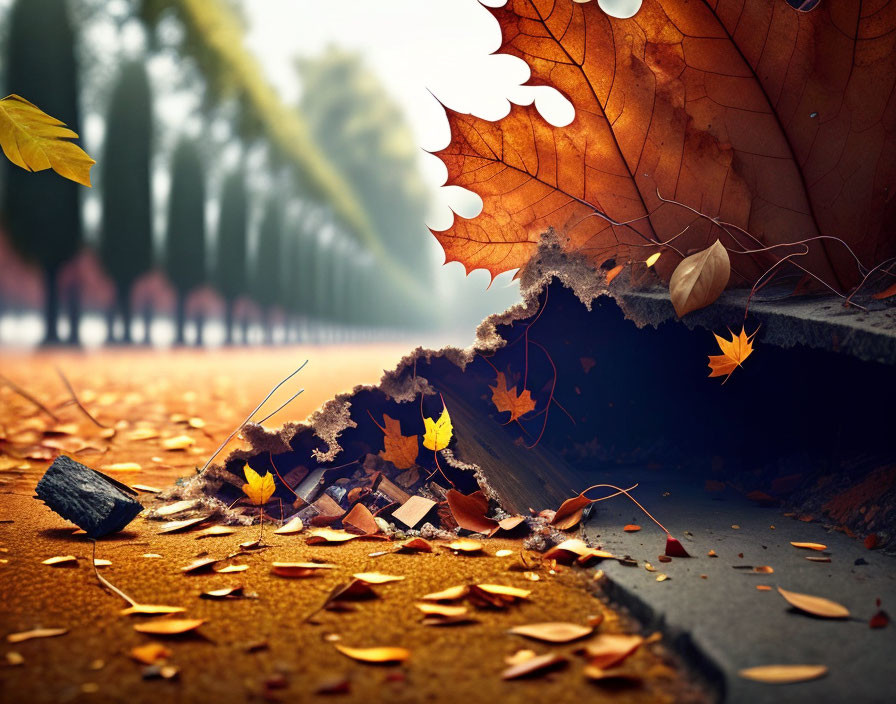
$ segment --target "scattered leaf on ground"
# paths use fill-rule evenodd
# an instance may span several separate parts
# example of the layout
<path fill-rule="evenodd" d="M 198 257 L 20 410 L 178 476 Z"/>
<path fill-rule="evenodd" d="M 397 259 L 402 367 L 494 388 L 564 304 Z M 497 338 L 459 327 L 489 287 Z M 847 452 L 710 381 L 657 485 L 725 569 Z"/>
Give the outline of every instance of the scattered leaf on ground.
<path fill-rule="evenodd" d="M 435 616 L 453 618 L 467 614 L 467 607 L 460 605 L 450 605 L 433 602 L 419 602 L 414 605 L 424 614 L 430 616 Z"/>
<path fill-rule="evenodd" d="M 350 533 L 346 531 L 327 528 L 314 528 L 309 531 L 309 536 L 306 540 L 306 544 L 333 543 L 341 543 L 361 537 L 360 535 L 354 533 Z"/>
<path fill-rule="evenodd" d="M 208 520 L 209 516 L 206 515 L 194 518 L 175 521 L 170 521 L 163 524 L 158 531 L 160 534 L 178 532 L 194 527 Z"/>
<path fill-rule="evenodd" d="M 591 627 L 573 623 L 563 622 L 544 622 L 517 626 L 508 630 L 509 633 L 523 636 L 537 640 L 554 643 L 565 643 L 580 639 L 592 633 L 593 629 Z"/>
<path fill-rule="evenodd" d="M 410 657 L 410 653 L 407 649 L 398 647 L 383 647 L 357 648 L 335 644 L 334 647 L 342 654 L 356 661 L 368 663 L 387 663 L 402 662 L 406 660 Z"/>
<path fill-rule="evenodd" d="M 198 558 L 189 564 L 181 568 L 181 572 L 190 573 L 204 571 L 209 571 L 213 565 L 220 561 L 215 558 Z"/>
<path fill-rule="evenodd" d="M 119 611 L 120 615 L 159 615 L 181 613 L 185 611 L 184 607 L 179 607 L 163 605 L 135 604 Z"/>
<path fill-rule="evenodd" d="M 797 548 L 813 550 L 820 551 L 826 550 L 827 546 L 823 544 L 810 542 L 790 542 L 791 545 Z"/>
<path fill-rule="evenodd" d="M 554 653 L 550 653 L 526 659 L 506 669 L 502 673 L 502 679 L 507 680 L 530 676 L 543 674 L 548 671 L 566 664 L 567 661 L 565 657 Z"/>
<path fill-rule="evenodd" d="M 792 606 L 797 609 L 813 615 L 825 618 L 847 618 L 850 614 L 849 610 L 845 607 L 837 603 L 822 597 L 818 597 L 805 594 L 788 591 L 778 587 L 778 591 L 785 600 Z"/>
<path fill-rule="evenodd" d="M 134 625 L 133 629 L 141 633 L 157 635 L 177 635 L 189 632 L 195 630 L 206 621 L 203 619 L 162 619 Z"/>
<path fill-rule="evenodd" d="M 59 556 L 48 558 L 42 561 L 42 564 L 53 566 L 76 566 L 78 558 L 72 555 L 67 555 L 65 556 Z"/>
<path fill-rule="evenodd" d="M 765 683 L 776 684 L 785 684 L 801 682 L 812 680 L 825 676 L 829 669 L 823 665 L 766 665 L 743 669 L 739 671 L 739 675 L 743 678 Z"/>
<path fill-rule="evenodd" d="M 466 553 L 475 553 L 483 550 L 484 546 L 482 542 L 466 538 L 459 538 L 451 542 L 443 545 L 443 547 L 454 551 Z"/>
<path fill-rule="evenodd" d="M 623 531 L 626 532 L 636 532 L 641 530 L 641 526 L 634 524 L 628 524 L 623 527 Z"/>
<path fill-rule="evenodd" d="M 421 599 L 429 601 L 452 601 L 461 599 L 467 595 L 469 591 L 469 587 L 465 585 L 459 585 L 436 592 L 434 592 L 424 595 Z"/>
<path fill-rule="evenodd" d="M 237 531 L 233 528 L 228 526 L 214 525 L 200 531 L 196 535 L 196 539 L 231 535 Z"/>
<path fill-rule="evenodd" d="M 644 642 L 644 638 L 638 635 L 600 633 L 585 644 L 584 653 L 590 665 L 603 669 L 612 667 L 622 662 L 636 651 Z"/>
<path fill-rule="evenodd" d="M 498 522 L 485 516 L 488 509 L 488 501 L 483 492 L 479 490 L 469 495 L 465 495 L 454 489 L 450 489 L 447 493 L 446 498 L 453 516 L 459 526 L 467 530 L 478 533 L 491 533 L 499 526 Z"/>
<path fill-rule="evenodd" d="M 132 648 L 129 652 L 131 658 L 145 665 L 153 665 L 160 661 L 165 660 L 173 654 L 171 650 L 162 644 L 157 642 L 152 642 Z"/>
<path fill-rule="evenodd" d="M 422 538 L 416 537 L 397 545 L 396 552 L 433 552 L 432 544 Z"/>
<path fill-rule="evenodd" d="M 195 444 L 195 439 L 186 435 L 172 437 L 163 439 L 161 445 L 164 450 L 175 451 L 185 450 Z"/>
<path fill-rule="evenodd" d="M 55 637 L 68 633 L 68 629 L 64 628 L 39 628 L 37 629 L 9 634 L 5 637 L 8 643 L 18 643 L 33 639 Z"/>
<path fill-rule="evenodd" d="M 304 528 L 304 524 L 301 518 L 296 516 L 279 528 L 273 532 L 274 534 L 281 535 L 287 535 L 301 532 Z"/>
<path fill-rule="evenodd" d="M 398 576 L 385 574 L 377 572 L 366 572 L 364 573 L 357 573 L 352 575 L 353 577 L 369 584 L 383 584 L 398 581 L 402 581 L 407 578 L 404 576 Z"/>

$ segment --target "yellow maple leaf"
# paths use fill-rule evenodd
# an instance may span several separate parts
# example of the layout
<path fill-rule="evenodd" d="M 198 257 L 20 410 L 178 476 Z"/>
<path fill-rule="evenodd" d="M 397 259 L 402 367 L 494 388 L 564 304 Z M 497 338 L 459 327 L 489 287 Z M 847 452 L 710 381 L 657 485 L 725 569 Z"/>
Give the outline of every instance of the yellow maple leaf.
<path fill-rule="evenodd" d="M 758 329 L 748 336 L 743 326 L 740 334 L 736 335 L 729 330 L 732 337 L 730 341 L 723 338 L 718 335 L 714 335 L 722 354 L 708 356 L 708 365 L 711 370 L 710 377 L 726 376 L 725 382 L 733 371 L 753 352 L 752 341 Z"/>
<path fill-rule="evenodd" d="M 274 479 L 269 471 L 263 477 L 247 465 L 244 469 L 244 474 L 248 483 L 242 486 L 242 490 L 253 505 L 261 506 L 266 504 L 275 491 L 275 486 Z"/>
<path fill-rule="evenodd" d="M 63 122 L 46 114 L 36 106 L 18 95 L 12 94 L 0 100 L 0 146 L 10 161 L 23 169 L 34 172 L 51 168 L 63 177 L 90 187 L 90 168 L 96 162 L 75 143 L 68 140 L 78 138 L 78 134 L 67 128 Z"/>
<path fill-rule="evenodd" d="M 435 451 L 441 450 L 448 446 L 452 437 L 453 429 L 447 408 L 443 406 L 443 410 L 437 421 L 430 418 L 424 418 L 425 431 L 424 435 L 423 444 L 425 448 Z"/>
<path fill-rule="evenodd" d="M 398 469 L 408 469 L 415 466 L 419 450 L 417 435 L 407 436 L 402 436 L 400 421 L 383 414 L 385 426 L 381 428 L 384 433 L 384 450 L 378 454 L 381 458 L 392 463 Z"/>
<path fill-rule="evenodd" d="M 516 387 L 508 389 L 504 372 L 498 372 L 495 386 L 489 386 L 492 390 L 492 399 L 497 410 L 502 412 L 506 411 L 510 412 L 510 421 L 514 421 L 529 412 L 535 409 L 535 403 L 528 389 L 524 389 L 522 393 L 518 394 Z"/>

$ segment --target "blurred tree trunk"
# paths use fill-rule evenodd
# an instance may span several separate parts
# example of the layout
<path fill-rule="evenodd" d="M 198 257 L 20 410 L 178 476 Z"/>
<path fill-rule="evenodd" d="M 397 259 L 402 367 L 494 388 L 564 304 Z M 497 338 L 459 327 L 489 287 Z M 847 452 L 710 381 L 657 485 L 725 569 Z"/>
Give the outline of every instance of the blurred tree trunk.
<path fill-rule="evenodd" d="M 67 343 L 73 346 L 80 346 L 80 323 L 82 312 L 82 295 L 80 282 L 76 282 L 69 286 L 66 292 L 66 312 L 69 328 Z"/>
<path fill-rule="evenodd" d="M 178 293 L 176 301 L 175 318 L 175 344 L 181 346 L 186 344 L 185 336 L 186 314 L 186 296 Z"/>
<path fill-rule="evenodd" d="M 49 346 L 61 344 L 58 331 L 59 303 L 58 268 L 53 267 L 45 270 L 44 274 L 45 294 L 44 308 L 45 330 L 42 345 Z"/>
<path fill-rule="evenodd" d="M 148 346 L 152 345 L 151 333 L 152 323 L 154 318 L 152 304 L 148 301 L 143 307 L 141 314 L 143 322 L 143 329 L 144 327 L 142 344 Z"/>

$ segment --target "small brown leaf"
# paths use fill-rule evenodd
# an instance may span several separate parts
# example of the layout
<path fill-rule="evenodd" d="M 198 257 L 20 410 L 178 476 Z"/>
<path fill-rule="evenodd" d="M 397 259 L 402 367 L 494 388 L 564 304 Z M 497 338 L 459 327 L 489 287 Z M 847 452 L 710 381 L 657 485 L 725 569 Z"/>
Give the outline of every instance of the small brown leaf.
<path fill-rule="evenodd" d="M 298 533 L 304 529 L 304 525 L 302 519 L 296 515 L 295 517 L 281 527 L 274 531 L 274 534 L 281 535 L 286 535 Z"/>
<path fill-rule="evenodd" d="M 397 546 L 396 552 L 433 552 L 433 546 L 423 538 L 415 537 Z"/>
<path fill-rule="evenodd" d="M 778 586 L 778 591 L 785 600 L 792 606 L 797 609 L 813 615 L 825 618 L 847 618 L 850 614 L 849 610 L 837 603 L 825 598 L 787 591 Z"/>
<path fill-rule="evenodd" d="M 141 633 L 157 635 L 180 635 L 195 630 L 205 622 L 205 619 L 164 619 L 134 625 L 133 629 Z"/>
<path fill-rule="evenodd" d="M 196 526 L 206 521 L 210 516 L 207 515 L 194 518 L 176 521 L 165 522 L 160 528 L 159 534 L 178 532 L 183 531 Z"/>
<path fill-rule="evenodd" d="M 189 573 L 205 571 L 210 571 L 212 566 L 220 560 L 213 558 L 200 558 L 180 569 L 184 573 Z"/>
<path fill-rule="evenodd" d="M 607 669 L 619 664 L 635 652 L 644 642 L 644 637 L 635 635 L 601 633 L 586 643 L 584 651 L 590 665 L 602 669 Z"/>
<path fill-rule="evenodd" d="M 553 653 L 533 657 L 525 660 L 502 671 L 502 680 L 509 680 L 534 675 L 539 675 L 566 664 L 567 659 L 560 655 Z"/>
<path fill-rule="evenodd" d="M 469 591 L 469 587 L 462 585 L 451 587 L 440 591 L 427 594 L 420 598 L 429 601 L 452 601 L 461 599 L 467 595 Z"/>
<path fill-rule="evenodd" d="M 767 665 L 743 669 L 738 672 L 741 677 L 755 681 L 773 684 L 788 684 L 813 680 L 825 676 L 829 669 L 823 665 Z"/>
<path fill-rule="evenodd" d="M 172 516 L 185 511 L 193 509 L 199 506 L 201 502 L 197 499 L 196 499 L 178 501 L 161 507 L 155 510 L 155 515 L 162 517 Z"/>
<path fill-rule="evenodd" d="M 213 571 L 219 574 L 227 574 L 241 572 L 245 571 L 249 569 L 249 565 L 243 564 L 237 565 L 229 565 Z"/>
<path fill-rule="evenodd" d="M 40 628 L 27 631 L 9 634 L 6 637 L 7 642 L 14 644 L 33 639 L 55 637 L 68 633 L 68 629 L 64 628 Z"/>
<path fill-rule="evenodd" d="M 42 564 L 51 566 L 62 567 L 70 567 L 77 566 L 77 562 L 78 558 L 72 555 L 68 555 L 64 556 L 60 556 L 48 558 L 42 561 Z"/>
<path fill-rule="evenodd" d="M 163 605 L 136 604 L 119 611 L 120 615 L 158 615 L 180 613 L 186 610 L 182 607 L 178 607 Z"/>
<path fill-rule="evenodd" d="M 171 451 L 181 451 L 195 445 L 195 439 L 186 435 L 172 437 L 163 439 L 161 445 L 163 449 Z"/>
<path fill-rule="evenodd" d="M 368 572 L 364 573 L 357 573 L 352 575 L 353 577 L 369 584 L 383 584 L 392 582 L 405 580 L 406 576 L 399 576 L 389 575 L 377 572 Z"/>
<path fill-rule="evenodd" d="M 430 616 L 435 616 L 452 618 L 461 616 L 467 614 L 467 607 L 459 605 L 449 605 L 437 603 L 425 602 L 419 602 L 414 605 L 424 614 Z"/>
<path fill-rule="evenodd" d="M 485 516 L 488 509 L 488 501 L 484 494 L 481 490 L 465 495 L 454 489 L 450 489 L 447 493 L 446 498 L 450 509 L 457 523 L 460 527 L 473 532 L 487 534 L 495 530 L 498 526 L 498 522 Z"/>
<path fill-rule="evenodd" d="M 757 566 L 752 569 L 754 573 L 766 574 L 770 574 L 774 573 L 774 569 L 770 566 Z"/>
<path fill-rule="evenodd" d="M 173 654 L 172 651 L 161 643 L 155 642 L 150 643 L 132 648 L 129 652 L 129 656 L 136 661 L 146 665 L 153 665 L 168 658 Z"/>
<path fill-rule="evenodd" d="M 215 525 L 199 531 L 196 535 L 197 540 L 203 538 L 225 536 L 230 535 L 236 532 L 235 529 L 227 526 Z"/>
<path fill-rule="evenodd" d="M 448 549 L 459 552 L 468 553 L 475 553 L 481 551 L 484 547 L 483 543 L 475 540 L 464 538 L 459 538 L 451 542 L 442 546 Z"/>
<path fill-rule="evenodd" d="M 573 528 L 581 521 L 584 509 L 591 504 L 591 500 L 581 494 L 563 502 L 556 512 L 550 524 L 558 530 L 567 530 Z"/>
<path fill-rule="evenodd" d="M 361 662 L 377 664 L 386 663 L 403 662 L 410 657 L 410 652 L 406 649 L 398 647 L 385 647 L 357 648 L 335 644 L 334 647 L 342 654 L 354 660 Z"/>
<path fill-rule="evenodd" d="M 342 530 L 338 530 L 326 528 L 315 528 L 309 531 L 309 536 L 306 540 L 306 544 L 333 543 L 337 543 L 346 542 L 361 537 L 360 535 L 352 533 Z"/>
<path fill-rule="evenodd" d="M 199 598 L 215 600 L 228 600 L 246 598 L 246 597 L 255 598 L 257 595 L 247 595 L 244 591 L 244 587 L 240 585 L 228 587 L 201 593 Z"/>
<path fill-rule="evenodd" d="M 509 633 L 523 636 L 537 640 L 554 643 L 567 643 L 584 637 L 592 633 L 593 629 L 588 626 L 565 622 L 544 622 L 517 626 L 508 630 Z"/>
<path fill-rule="evenodd" d="M 272 573 L 282 577 L 297 578 L 303 578 L 311 576 L 318 570 L 326 570 L 335 569 L 337 565 L 329 563 L 307 562 L 274 562 L 272 565 Z"/>
<path fill-rule="evenodd" d="M 791 540 L 791 545 L 797 548 L 813 550 L 820 551 L 826 550 L 827 546 L 823 544 L 818 543 L 806 542 L 792 542 Z"/>
<path fill-rule="evenodd" d="M 726 249 L 718 239 L 714 244 L 703 250 L 685 258 L 678 264 L 672 275 L 669 284 L 670 298 L 679 319 L 690 312 L 710 305 L 719 297 L 726 287 L 730 277 L 730 260 Z"/>
<path fill-rule="evenodd" d="M 364 535 L 371 535 L 381 532 L 371 511 L 363 504 L 358 503 L 341 519 L 344 526 L 353 528 Z"/>
<path fill-rule="evenodd" d="M 634 524 L 628 524 L 623 527 L 623 531 L 628 533 L 640 531 L 641 529 L 642 528 L 638 525 Z"/>

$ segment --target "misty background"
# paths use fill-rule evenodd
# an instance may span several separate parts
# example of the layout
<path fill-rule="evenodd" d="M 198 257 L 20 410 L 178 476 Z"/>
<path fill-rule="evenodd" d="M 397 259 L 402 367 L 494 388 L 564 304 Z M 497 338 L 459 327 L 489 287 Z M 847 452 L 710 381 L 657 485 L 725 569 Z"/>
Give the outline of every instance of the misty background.
<path fill-rule="evenodd" d="M 521 87 L 529 71 L 517 58 L 492 55 L 501 41 L 497 23 L 477 0 L 449 0 L 323 3 L 299 0 L 0 0 L 0 89 L 19 94 L 78 131 L 81 144 L 98 162 L 92 171 L 93 189 L 84 189 L 49 172 L 31 174 L 5 162 L 0 167 L 0 344 L 18 346 L 47 344 L 191 344 L 320 342 L 401 338 L 416 342 L 469 344 L 480 318 L 519 300 L 511 272 L 492 281 L 481 269 L 467 276 L 459 263 L 444 265 L 444 253 L 427 228 L 447 229 L 455 213 L 472 218 L 482 206 L 476 195 L 444 184 L 447 171 L 433 152 L 447 145 L 450 134 L 442 103 L 456 110 L 499 120 L 513 102 L 537 104 L 542 113 L 561 124 L 572 119 L 571 106 L 552 89 Z"/>

